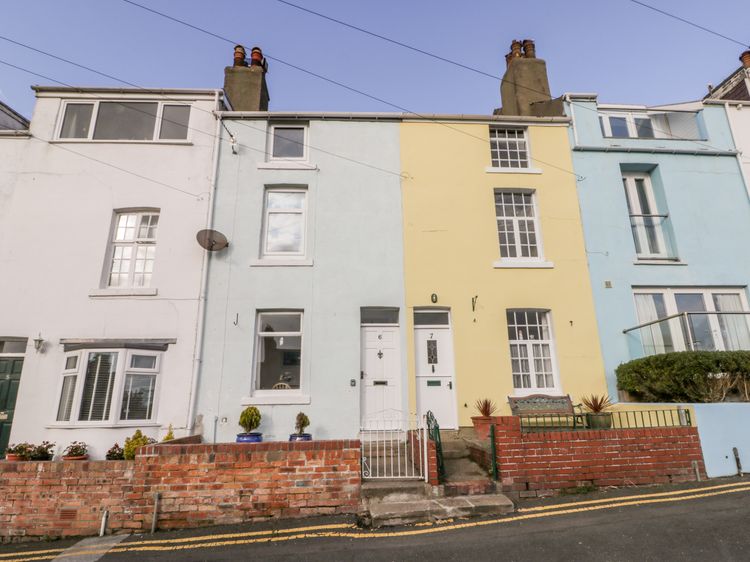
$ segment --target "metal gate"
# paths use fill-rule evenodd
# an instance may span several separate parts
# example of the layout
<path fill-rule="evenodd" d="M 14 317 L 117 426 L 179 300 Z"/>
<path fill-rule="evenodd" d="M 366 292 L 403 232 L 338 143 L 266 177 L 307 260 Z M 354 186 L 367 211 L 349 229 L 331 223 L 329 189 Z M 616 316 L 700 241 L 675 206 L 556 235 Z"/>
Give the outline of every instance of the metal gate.
<path fill-rule="evenodd" d="M 368 419 L 360 430 L 362 479 L 411 479 L 428 481 L 427 463 L 427 444 L 428 434 L 423 417 L 393 415 Z"/>

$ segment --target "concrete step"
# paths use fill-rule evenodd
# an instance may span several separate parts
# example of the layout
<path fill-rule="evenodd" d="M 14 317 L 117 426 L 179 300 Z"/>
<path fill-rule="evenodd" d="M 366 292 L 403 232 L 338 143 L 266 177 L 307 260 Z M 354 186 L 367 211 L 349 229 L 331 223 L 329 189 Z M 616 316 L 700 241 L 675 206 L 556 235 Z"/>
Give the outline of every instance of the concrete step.
<path fill-rule="evenodd" d="M 373 503 L 369 509 L 369 519 L 372 527 L 392 526 L 429 521 L 438 521 L 452 518 L 467 517 L 473 517 L 485 515 L 499 515 L 514 512 L 514 505 L 510 499 L 503 494 L 493 494 L 477 496 L 461 496 L 446 498 L 425 499 L 420 501 L 402 502 L 381 502 Z"/>
<path fill-rule="evenodd" d="M 468 458 L 457 458 L 453 459 L 444 457 L 444 462 L 446 477 L 446 481 L 461 481 L 483 479 L 489 479 L 489 475 L 487 471 Z"/>
<path fill-rule="evenodd" d="M 451 459 L 468 458 L 470 454 L 467 444 L 462 440 L 452 440 L 443 442 L 442 443 L 443 459 Z"/>
<path fill-rule="evenodd" d="M 429 486 L 424 481 L 396 480 L 385 480 L 383 481 L 371 481 L 363 482 L 361 488 L 361 496 L 364 502 L 370 503 L 381 502 L 399 502 L 418 501 L 427 497 L 429 493 Z"/>

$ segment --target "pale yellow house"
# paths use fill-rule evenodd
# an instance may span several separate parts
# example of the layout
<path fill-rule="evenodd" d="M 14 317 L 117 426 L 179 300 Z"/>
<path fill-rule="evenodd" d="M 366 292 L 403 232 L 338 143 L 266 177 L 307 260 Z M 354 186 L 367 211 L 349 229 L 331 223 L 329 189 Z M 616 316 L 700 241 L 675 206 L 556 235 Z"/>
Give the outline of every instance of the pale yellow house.
<path fill-rule="evenodd" d="M 476 399 L 491 398 L 501 407 L 498 413 L 509 413 L 507 397 L 540 393 L 551 395 L 570 394 L 575 403 L 584 394 L 607 392 L 588 271 L 565 117 L 497 117 L 437 117 L 406 121 L 401 126 L 403 193 L 407 342 L 411 406 L 421 413 L 432 410 L 443 428 L 471 425 Z"/>

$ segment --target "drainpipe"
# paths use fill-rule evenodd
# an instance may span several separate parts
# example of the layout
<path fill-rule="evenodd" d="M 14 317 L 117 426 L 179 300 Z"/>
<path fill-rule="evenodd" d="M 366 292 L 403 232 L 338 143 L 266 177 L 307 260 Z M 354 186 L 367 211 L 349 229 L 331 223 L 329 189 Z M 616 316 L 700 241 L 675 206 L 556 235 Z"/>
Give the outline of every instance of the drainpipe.
<path fill-rule="evenodd" d="M 196 331 L 193 356 L 193 371 L 190 384 L 189 403 L 186 425 L 188 434 L 192 434 L 194 427 L 194 420 L 197 401 L 197 387 L 202 360 L 202 343 L 204 330 L 205 312 L 205 304 L 207 293 L 207 286 L 209 251 L 204 249 L 201 270 L 201 278 Z M 218 173 L 220 136 L 221 132 L 221 116 L 217 115 L 220 110 L 219 102 L 220 90 L 215 90 L 214 101 L 215 105 L 214 114 L 216 118 L 216 126 L 212 166 L 212 178 L 210 184 L 207 215 L 205 228 L 210 229 L 213 225 L 214 197 Z"/>
<path fill-rule="evenodd" d="M 737 151 L 736 158 L 740 170 L 740 174 L 744 183 L 748 197 L 750 198 L 750 186 L 748 183 L 748 179 L 744 170 L 742 158 L 742 152 L 737 145 L 735 132 L 733 127 L 729 109 L 730 105 L 729 102 L 725 102 L 724 105 L 726 115 L 733 144 Z"/>
<path fill-rule="evenodd" d="M 565 100 L 568 104 L 570 108 L 570 116 L 572 129 L 574 140 L 574 147 L 578 147 L 579 143 L 577 132 L 576 123 L 574 113 L 574 106 L 569 94 L 565 94 Z"/>

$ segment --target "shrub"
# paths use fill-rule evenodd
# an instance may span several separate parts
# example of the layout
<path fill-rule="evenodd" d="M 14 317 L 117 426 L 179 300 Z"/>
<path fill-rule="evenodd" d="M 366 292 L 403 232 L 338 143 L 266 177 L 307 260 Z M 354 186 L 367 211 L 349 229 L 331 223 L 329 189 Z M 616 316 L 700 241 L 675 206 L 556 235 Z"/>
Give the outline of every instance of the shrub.
<path fill-rule="evenodd" d="M 486 417 L 490 417 L 497 409 L 496 404 L 491 400 L 487 398 L 482 399 L 477 399 L 474 406 L 481 416 Z"/>
<path fill-rule="evenodd" d="M 63 452 L 63 456 L 75 457 L 88 455 L 87 454 L 88 451 L 86 442 L 73 441 Z"/>
<path fill-rule="evenodd" d="M 55 447 L 55 443 L 52 443 L 45 440 L 39 445 L 33 445 L 30 450 L 28 455 L 30 460 L 51 460 L 53 455 L 52 451 Z"/>
<path fill-rule="evenodd" d="M 295 428 L 298 434 L 300 435 L 304 434 L 305 430 L 310 424 L 308 416 L 302 412 L 299 412 L 296 417 L 295 424 Z"/>
<path fill-rule="evenodd" d="M 168 431 L 162 440 L 162 442 L 170 441 L 174 439 L 175 439 L 172 424 L 169 424 Z"/>
<path fill-rule="evenodd" d="M 115 443 L 107 452 L 105 456 L 106 460 L 124 460 L 124 452 L 122 447 L 120 447 L 118 443 Z"/>
<path fill-rule="evenodd" d="M 610 408 L 612 405 L 609 395 L 592 395 L 588 396 L 584 396 L 581 400 L 583 404 L 590 413 L 600 413 Z"/>
<path fill-rule="evenodd" d="M 616 370 L 618 388 L 629 392 L 641 401 L 650 402 L 719 402 L 725 400 L 729 394 L 738 396 L 741 401 L 750 401 L 750 351 L 684 351 L 650 356 L 621 364 Z"/>
<path fill-rule="evenodd" d="M 250 433 L 260 425 L 262 417 L 257 407 L 253 406 L 249 406 L 242 411 L 239 420 L 239 424 L 245 431 L 245 433 Z"/>
<path fill-rule="evenodd" d="M 143 435 L 140 429 L 137 429 L 132 437 L 126 438 L 125 441 L 123 451 L 123 456 L 125 460 L 131 460 L 135 458 L 136 449 L 151 444 L 156 443 L 155 439 Z"/>

